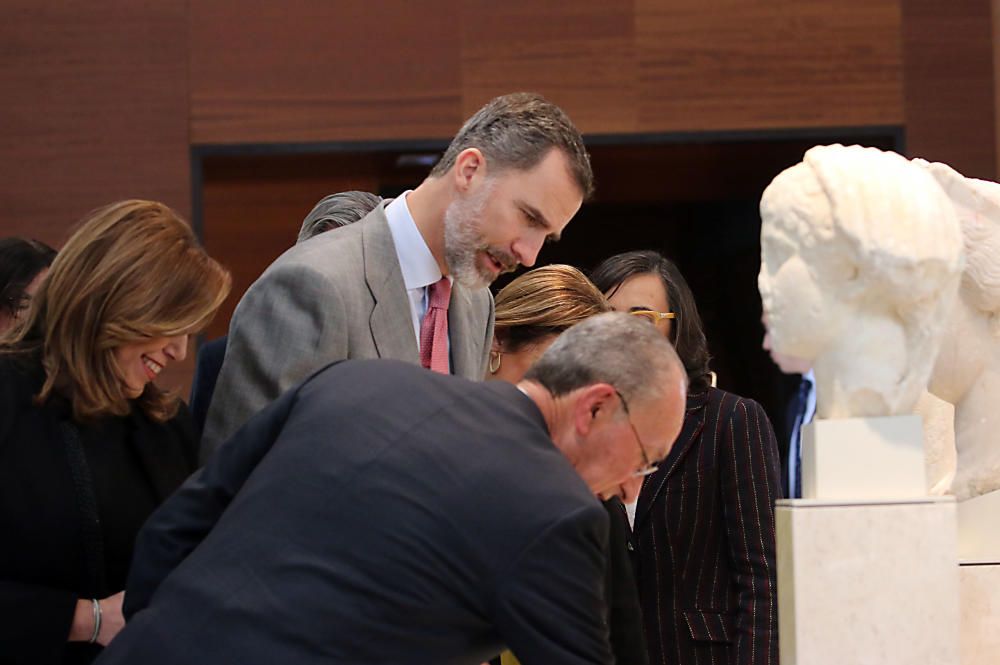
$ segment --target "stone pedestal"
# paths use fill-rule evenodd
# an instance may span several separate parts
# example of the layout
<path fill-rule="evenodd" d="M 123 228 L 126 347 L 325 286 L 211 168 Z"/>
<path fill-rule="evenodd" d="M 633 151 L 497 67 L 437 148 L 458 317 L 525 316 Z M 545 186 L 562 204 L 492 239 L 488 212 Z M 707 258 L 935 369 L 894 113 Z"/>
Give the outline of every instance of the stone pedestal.
<path fill-rule="evenodd" d="M 958 533 L 958 560 L 963 563 L 1000 563 L 1000 489 L 980 496 L 958 502 L 957 507 Z"/>
<path fill-rule="evenodd" d="M 961 665 L 997 665 L 1000 661 L 1000 563 L 982 564 L 964 564 L 959 567 L 961 609 Z"/>
<path fill-rule="evenodd" d="M 841 500 L 874 500 L 919 498 L 927 495 L 923 432 L 920 417 L 915 415 L 886 417 L 816 420 L 802 428 L 802 496 L 806 499 Z"/>
<path fill-rule="evenodd" d="M 1000 490 L 957 503 L 958 542 L 961 612 L 961 665 L 1000 665 Z"/>
<path fill-rule="evenodd" d="M 780 653 L 782 665 L 959 665 L 959 571 L 956 562 L 955 504 L 953 498 L 926 498 L 907 501 L 861 502 L 853 501 L 781 500 L 776 507 Z"/>

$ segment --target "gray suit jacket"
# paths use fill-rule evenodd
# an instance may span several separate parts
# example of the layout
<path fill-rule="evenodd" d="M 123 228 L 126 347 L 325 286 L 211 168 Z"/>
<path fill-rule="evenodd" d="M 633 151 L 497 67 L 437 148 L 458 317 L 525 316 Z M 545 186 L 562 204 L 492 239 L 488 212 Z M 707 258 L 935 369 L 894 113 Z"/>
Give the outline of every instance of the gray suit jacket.
<path fill-rule="evenodd" d="M 385 201 L 358 223 L 298 244 L 279 257 L 248 290 L 236 308 L 230 324 L 228 347 L 207 417 L 200 457 L 204 460 L 254 414 L 290 388 L 331 362 L 346 359 L 389 358 L 419 364 L 419 354 L 411 319 L 410 307 L 392 236 L 384 212 Z M 473 292 L 455 283 L 448 312 L 452 373 L 478 381 L 484 376 L 493 332 L 494 308 L 488 288 Z"/>

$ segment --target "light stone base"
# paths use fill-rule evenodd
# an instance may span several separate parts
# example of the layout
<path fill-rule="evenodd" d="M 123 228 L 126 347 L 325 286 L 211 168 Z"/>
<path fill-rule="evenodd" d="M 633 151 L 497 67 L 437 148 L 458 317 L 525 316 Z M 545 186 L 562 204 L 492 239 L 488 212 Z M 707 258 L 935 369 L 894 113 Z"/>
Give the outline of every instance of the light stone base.
<path fill-rule="evenodd" d="M 802 428 L 802 497 L 808 499 L 837 500 L 888 500 L 919 498 L 927 495 L 923 432 L 919 415 L 884 417 L 816 420 Z"/>
<path fill-rule="evenodd" d="M 956 552 L 955 503 L 951 497 L 930 497 L 918 500 L 873 503 L 802 500 L 780 500 L 776 505 L 780 659 L 783 665 L 959 665 L 959 588 Z"/>
<path fill-rule="evenodd" d="M 1000 564 L 989 565 L 979 564 L 959 566 L 961 610 L 961 665 L 997 665 L 1000 661 Z"/>
<path fill-rule="evenodd" d="M 1000 489 L 971 499 L 958 502 L 957 507 L 958 535 L 958 555 L 960 563 L 1000 563 Z"/>

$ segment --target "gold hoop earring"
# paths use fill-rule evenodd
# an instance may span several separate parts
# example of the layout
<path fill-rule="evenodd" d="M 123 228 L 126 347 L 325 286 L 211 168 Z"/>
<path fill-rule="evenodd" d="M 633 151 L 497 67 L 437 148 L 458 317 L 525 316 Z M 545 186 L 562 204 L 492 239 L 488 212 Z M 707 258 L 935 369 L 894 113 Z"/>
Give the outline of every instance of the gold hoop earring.
<path fill-rule="evenodd" d="M 501 364 L 501 351 L 497 350 L 491 350 L 489 356 L 488 367 L 491 374 L 495 374 L 500 368 Z"/>

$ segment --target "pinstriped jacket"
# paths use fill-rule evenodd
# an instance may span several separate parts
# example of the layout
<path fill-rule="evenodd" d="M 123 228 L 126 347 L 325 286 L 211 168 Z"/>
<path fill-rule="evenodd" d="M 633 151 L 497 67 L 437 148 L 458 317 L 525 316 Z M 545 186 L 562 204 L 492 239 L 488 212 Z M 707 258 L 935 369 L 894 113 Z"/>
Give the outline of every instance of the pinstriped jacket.
<path fill-rule="evenodd" d="M 659 471 L 645 479 L 638 501 L 634 529 L 636 574 L 651 665 L 778 665 L 774 500 L 781 497 L 779 454 L 772 428 L 762 408 L 753 401 L 714 388 L 689 397 L 683 431 Z"/>

